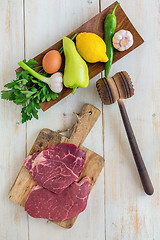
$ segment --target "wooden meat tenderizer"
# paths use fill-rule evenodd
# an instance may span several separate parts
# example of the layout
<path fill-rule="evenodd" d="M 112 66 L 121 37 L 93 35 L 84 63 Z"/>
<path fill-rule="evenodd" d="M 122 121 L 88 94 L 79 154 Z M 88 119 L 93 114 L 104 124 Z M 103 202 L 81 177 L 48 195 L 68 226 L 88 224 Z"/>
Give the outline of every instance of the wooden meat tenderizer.
<path fill-rule="evenodd" d="M 139 149 L 138 146 L 134 133 L 131 126 L 125 106 L 122 99 L 126 99 L 132 97 L 134 94 L 134 89 L 130 78 L 127 72 L 123 71 L 116 74 L 111 78 L 103 78 L 98 80 L 96 84 L 97 89 L 99 93 L 100 97 L 102 101 L 105 105 L 109 105 L 117 101 L 126 131 L 130 145 L 136 164 L 141 180 L 144 190 L 148 195 L 152 195 L 154 191 L 153 187 L 146 168 Z"/>

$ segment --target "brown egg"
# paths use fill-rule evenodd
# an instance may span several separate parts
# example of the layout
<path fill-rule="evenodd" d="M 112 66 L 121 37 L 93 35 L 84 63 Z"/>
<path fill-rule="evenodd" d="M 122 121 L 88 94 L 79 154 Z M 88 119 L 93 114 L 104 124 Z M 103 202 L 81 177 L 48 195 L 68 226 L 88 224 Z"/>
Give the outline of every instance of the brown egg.
<path fill-rule="evenodd" d="M 45 54 L 44 58 L 43 56 L 42 64 L 43 68 L 45 71 L 46 72 L 50 74 L 52 74 L 58 71 L 61 65 L 62 61 L 62 59 L 60 53 L 56 50 L 52 50 Z"/>

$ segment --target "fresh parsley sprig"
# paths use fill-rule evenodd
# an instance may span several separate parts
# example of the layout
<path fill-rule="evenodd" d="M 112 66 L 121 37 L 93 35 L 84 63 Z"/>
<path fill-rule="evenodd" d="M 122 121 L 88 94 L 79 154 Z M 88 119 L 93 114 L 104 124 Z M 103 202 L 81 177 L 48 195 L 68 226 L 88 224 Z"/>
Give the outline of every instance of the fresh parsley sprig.
<path fill-rule="evenodd" d="M 47 84 L 40 81 L 31 76 L 28 71 L 24 70 L 20 72 L 16 72 L 16 79 L 11 82 L 6 84 L 5 87 L 9 90 L 5 90 L 1 91 L 1 98 L 7 100 L 12 101 L 17 105 L 21 105 L 22 107 L 21 114 L 22 112 L 22 123 L 32 119 L 33 117 L 37 119 L 38 119 L 38 109 L 40 109 L 40 103 L 46 101 L 50 101 L 51 99 L 55 100 L 58 96 L 58 94 L 51 91 L 51 90 Z M 25 63 L 31 68 L 35 70 L 37 68 L 41 74 L 45 76 L 50 76 L 45 72 L 44 72 L 41 66 L 36 67 L 34 66 L 38 64 L 38 62 L 33 59 L 28 60 L 30 61 L 23 60 L 24 64 Z"/>

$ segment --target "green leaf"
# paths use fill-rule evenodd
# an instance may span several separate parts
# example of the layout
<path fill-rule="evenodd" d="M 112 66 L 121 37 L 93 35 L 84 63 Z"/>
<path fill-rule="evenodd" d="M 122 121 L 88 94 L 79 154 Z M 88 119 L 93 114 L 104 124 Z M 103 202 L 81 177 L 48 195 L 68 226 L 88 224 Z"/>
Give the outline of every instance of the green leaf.
<path fill-rule="evenodd" d="M 48 94 L 47 93 L 47 87 L 45 85 L 42 90 L 44 95 Z"/>
<path fill-rule="evenodd" d="M 27 79 L 22 79 L 22 84 L 25 85 L 29 82 L 28 81 Z"/>
<path fill-rule="evenodd" d="M 58 94 L 51 91 L 51 90 L 47 84 L 34 78 L 28 71 L 24 70 L 20 72 L 16 72 L 16 79 L 11 82 L 6 84 L 5 87 L 9 89 L 10 90 L 5 90 L 1 91 L 1 98 L 7 100 L 12 101 L 16 104 L 22 106 L 21 115 L 22 113 L 22 123 L 32 119 L 33 117 L 37 119 L 38 119 L 38 109 L 40 109 L 40 103 L 46 101 L 44 100 L 50 101 L 51 99 L 55 100 L 58 96 Z M 27 62 L 24 58 L 23 62 L 24 62 L 30 67 L 35 70 L 35 65 L 39 64 L 36 60 L 32 59 L 31 59 Z M 47 73 L 42 69 L 37 72 L 41 72 L 42 75 L 48 77 L 51 75 Z M 36 66 L 37 70 L 39 69 Z"/>
<path fill-rule="evenodd" d="M 49 74 L 44 71 L 40 74 L 46 77 L 50 77 L 52 75 L 50 74 Z"/>
<path fill-rule="evenodd" d="M 28 114 L 26 105 L 25 107 L 23 107 L 21 111 L 22 117 L 22 123 L 26 122 L 27 121 L 32 119 L 32 114 Z"/>
<path fill-rule="evenodd" d="M 35 93 L 36 91 L 37 93 L 37 88 L 33 87 L 32 86 L 31 91 Z"/>
<path fill-rule="evenodd" d="M 20 94 L 20 90 L 13 90 L 15 95 L 15 96 L 19 96 Z"/>
<path fill-rule="evenodd" d="M 52 100 L 56 100 L 54 99 L 58 98 L 58 94 L 51 91 L 50 94 Z"/>
<path fill-rule="evenodd" d="M 13 88 L 15 89 L 22 90 L 22 86 L 21 88 L 20 84 L 16 84 L 16 86 L 15 84 Z"/>
<path fill-rule="evenodd" d="M 19 91 L 19 92 L 18 94 L 18 90 L 15 95 L 15 99 L 13 101 L 15 104 L 25 106 L 25 105 L 27 101 L 25 94 L 24 94 Z"/>
<path fill-rule="evenodd" d="M 41 102 L 44 102 L 46 98 L 44 95 L 41 100 Z"/>
<path fill-rule="evenodd" d="M 23 73 L 19 72 L 16 72 L 16 79 L 19 79 L 17 80 L 21 79 L 21 74 Z"/>
<path fill-rule="evenodd" d="M 28 63 L 27 61 L 26 63 L 26 59 L 24 59 L 23 62 L 27 64 L 29 67 L 33 68 L 35 64 L 36 65 L 39 63 L 37 61 L 33 59 L 29 59 Z"/>
<path fill-rule="evenodd" d="M 24 79 L 32 81 L 33 77 L 34 76 L 31 76 L 27 70 L 24 71 L 22 71 L 20 76 L 19 74 L 19 79 Z"/>
<path fill-rule="evenodd" d="M 26 90 L 22 90 L 21 92 L 25 94 L 26 94 L 30 91 Z"/>
<path fill-rule="evenodd" d="M 50 96 L 50 92 L 51 92 L 49 87 L 47 85 L 46 95 L 48 95 L 49 94 Z"/>
<path fill-rule="evenodd" d="M 35 101 L 38 105 L 39 103 L 39 109 L 40 107 L 40 102 L 38 98 L 37 97 Z M 38 108 L 38 107 L 37 106 L 37 108 Z"/>
<path fill-rule="evenodd" d="M 1 98 L 4 99 L 11 101 L 13 101 L 15 98 L 14 90 L 8 90 L 4 91 L 1 91 Z"/>
<path fill-rule="evenodd" d="M 37 101 L 38 100 L 39 103 L 40 97 L 41 92 L 40 91 L 36 91 L 38 92 L 32 97 L 37 99 L 35 100 Z"/>
<path fill-rule="evenodd" d="M 49 95 L 47 95 L 47 101 L 50 101 L 51 100 L 51 96 Z"/>
<path fill-rule="evenodd" d="M 16 85 L 17 81 L 15 80 L 13 80 L 13 81 L 3 86 L 9 88 L 10 89 L 14 87 Z"/>
<path fill-rule="evenodd" d="M 34 100 L 33 105 L 38 109 L 40 109 L 40 105 L 39 101 L 37 102 L 35 98 L 35 102 Z"/>
<path fill-rule="evenodd" d="M 32 82 L 34 83 L 38 83 L 40 82 L 34 79 L 32 79 Z"/>
<path fill-rule="evenodd" d="M 26 98 L 29 98 L 36 92 L 28 91 L 27 95 L 26 93 Z"/>
<path fill-rule="evenodd" d="M 12 101 L 17 105 L 20 105 L 25 106 L 26 104 L 26 100 L 21 100 L 19 99 L 17 100 L 18 99 Z"/>
<path fill-rule="evenodd" d="M 37 94 L 37 98 L 40 100 L 41 99 L 40 94 L 41 96 L 41 91 Z"/>
<path fill-rule="evenodd" d="M 34 118 L 38 119 L 38 113 L 37 115 L 38 111 L 35 109 L 37 108 L 32 108 L 32 113 Z"/>
<path fill-rule="evenodd" d="M 40 104 L 39 104 L 32 100 L 30 100 L 27 106 L 23 107 L 21 112 L 22 114 L 22 122 L 24 122 L 28 120 L 31 120 L 32 116 L 33 117 L 37 119 L 38 119 L 38 110 L 36 109 L 40 109 Z"/>
<path fill-rule="evenodd" d="M 38 84 L 38 86 L 42 87 L 46 87 L 47 85 L 47 84 L 40 81 L 36 84 Z"/>

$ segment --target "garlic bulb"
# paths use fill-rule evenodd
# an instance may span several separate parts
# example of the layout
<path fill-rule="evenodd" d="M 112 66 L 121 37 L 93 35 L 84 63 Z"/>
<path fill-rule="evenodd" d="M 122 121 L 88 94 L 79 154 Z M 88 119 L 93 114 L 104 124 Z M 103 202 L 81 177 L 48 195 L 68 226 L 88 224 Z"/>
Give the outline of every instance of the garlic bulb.
<path fill-rule="evenodd" d="M 117 32 L 116 32 L 113 37 L 113 40 L 112 38 L 114 48 L 120 51 L 124 51 L 130 48 L 133 44 L 133 37 L 130 31 L 126 30 L 121 30 Z"/>
<path fill-rule="evenodd" d="M 63 74 L 61 72 L 57 72 L 55 73 L 48 79 L 46 80 L 49 80 L 45 82 L 49 85 L 49 86 L 52 91 L 56 93 L 60 93 L 62 91 L 63 87 L 63 79 L 62 81 L 63 77 Z"/>
<path fill-rule="evenodd" d="M 39 80 L 43 82 L 47 83 L 51 90 L 56 93 L 60 93 L 62 91 L 63 87 L 63 74 L 61 72 L 57 72 L 50 76 L 51 77 L 46 77 L 35 71 L 22 61 L 21 61 L 18 63 L 20 67 L 21 67 L 25 70 L 26 70 L 33 76 Z"/>

